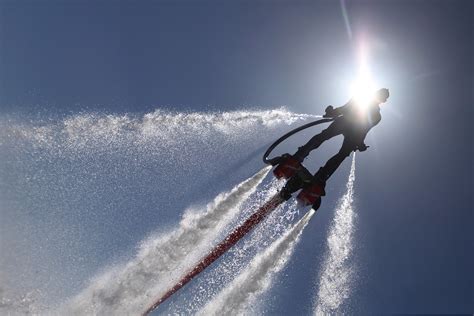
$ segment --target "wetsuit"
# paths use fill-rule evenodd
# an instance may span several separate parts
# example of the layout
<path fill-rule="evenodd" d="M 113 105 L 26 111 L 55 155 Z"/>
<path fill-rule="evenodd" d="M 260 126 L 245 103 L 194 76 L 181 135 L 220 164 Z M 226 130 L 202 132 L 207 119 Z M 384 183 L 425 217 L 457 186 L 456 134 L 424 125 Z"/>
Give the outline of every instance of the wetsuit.
<path fill-rule="evenodd" d="M 328 160 L 324 167 L 320 168 L 314 177 L 324 183 L 331 176 L 343 161 L 352 151 L 359 150 L 363 151 L 367 148 L 363 141 L 370 129 L 379 123 L 381 119 L 379 104 L 378 102 L 372 102 L 363 110 L 356 106 L 354 101 L 350 100 L 346 105 L 326 112 L 328 117 L 335 117 L 335 120 L 331 123 L 329 127 L 313 137 L 304 145 L 298 148 L 298 150 L 293 156 L 301 162 L 308 156 L 311 151 L 317 148 L 325 141 L 335 136 L 343 134 L 344 138 L 342 146 L 338 153 Z"/>

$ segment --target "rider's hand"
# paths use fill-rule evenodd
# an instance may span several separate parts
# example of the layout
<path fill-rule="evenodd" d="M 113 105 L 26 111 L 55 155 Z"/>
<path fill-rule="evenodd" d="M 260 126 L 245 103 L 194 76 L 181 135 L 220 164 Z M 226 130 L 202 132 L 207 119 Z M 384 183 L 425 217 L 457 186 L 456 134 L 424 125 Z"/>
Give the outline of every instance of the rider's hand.
<path fill-rule="evenodd" d="M 371 146 L 368 146 L 363 143 L 359 145 L 358 145 L 357 149 L 361 152 L 365 151 Z"/>
<path fill-rule="evenodd" d="M 329 118 L 334 117 L 334 110 L 333 106 L 329 105 L 325 110 L 325 115 L 324 113 L 323 118 Z"/>

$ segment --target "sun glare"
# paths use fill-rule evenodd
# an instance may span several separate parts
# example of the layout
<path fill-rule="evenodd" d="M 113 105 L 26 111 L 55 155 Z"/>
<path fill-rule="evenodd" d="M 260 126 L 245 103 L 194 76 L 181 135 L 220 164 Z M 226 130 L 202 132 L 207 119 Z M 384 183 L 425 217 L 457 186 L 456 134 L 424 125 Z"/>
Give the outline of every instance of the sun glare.
<path fill-rule="evenodd" d="M 365 45 L 361 45 L 359 53 L 359 69 L 357 79 L 351 84 L 350 91 L 353 98 L 356 104 L 362 108 L 365 108 L 373 100 L 376 89 L 376 85 L 369 69 L 368 62 L 368 53 Z"/>
<path fill-rule="evenodd" d="M 356 80 L 351 86 L 351 94 L 353 98 L 357 105 L 361 107 L 365 107 L 373 100 L 376 88 L 375 84 L 371 78 L 367 76 L 362 76 Z"/>

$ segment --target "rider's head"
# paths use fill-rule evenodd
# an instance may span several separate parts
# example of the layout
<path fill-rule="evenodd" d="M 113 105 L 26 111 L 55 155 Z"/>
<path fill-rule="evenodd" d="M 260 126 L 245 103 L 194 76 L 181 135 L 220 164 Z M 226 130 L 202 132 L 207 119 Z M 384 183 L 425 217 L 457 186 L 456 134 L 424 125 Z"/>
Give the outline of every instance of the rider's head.
<path fill-rule="evenodd" d="M 381 89 L 380 89 L 376 92 L 375 97 L 376 101 L 380 103 L 385 103 L 387 100 L 389 96 L 389 90 L 387 88 L 383 88 Z"/>

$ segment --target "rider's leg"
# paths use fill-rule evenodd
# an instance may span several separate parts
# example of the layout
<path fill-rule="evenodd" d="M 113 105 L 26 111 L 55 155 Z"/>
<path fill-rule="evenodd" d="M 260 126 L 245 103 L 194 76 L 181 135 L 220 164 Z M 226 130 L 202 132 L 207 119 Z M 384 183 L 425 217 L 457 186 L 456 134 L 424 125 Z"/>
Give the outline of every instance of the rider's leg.
<path fill-rule="evenodd" d="M 320 134 L 316 135 L 309 140 L 306 144 L 298 148 L 297 152 L 292 156 L 300 162 L 301 162 L 308 156 L 311 151 L 317 148 L 325 141 L 335 136 L 342 134 L 343 128 L 342 121 L 334 121 L 329 127 L 323 130 Z"/>
<path fill-rule="evenodd" d="M 344 160 L 345 158 L 349 156 L 352 151 L 354 151 L 356 147 L 354 142 L 345 136 L 343 144 L 341 148 L 338 153 L 328 160 L 324 167 L 320 168 L 316 174 L 315 173 L 315 177 L 320 183 L 325 183 L 330 177 L 337 169 Z"/>

